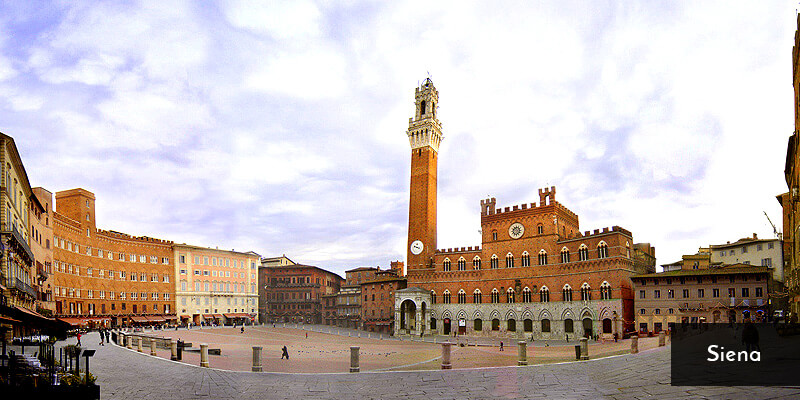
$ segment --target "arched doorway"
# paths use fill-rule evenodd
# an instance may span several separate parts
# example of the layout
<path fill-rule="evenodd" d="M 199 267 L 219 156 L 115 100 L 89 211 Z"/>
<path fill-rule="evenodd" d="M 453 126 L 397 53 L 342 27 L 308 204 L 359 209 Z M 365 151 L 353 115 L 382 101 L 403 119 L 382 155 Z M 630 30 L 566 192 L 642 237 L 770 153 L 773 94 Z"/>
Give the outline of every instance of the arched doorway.
<path fill-rule="evenodd" d="M 523 322 L 524 333 L 525 332 L 532 332 L 533 328 L 532 320 L 530 319 L 525 319 Z"/>
<path fill-rule="evenodd" d="M 513 319 L 508 319 L 507 322 L 507 331 L 511 332 L 515 332 L 516 330 L 516 321 Z"/>
<path fill-rule="evenodd" d="M 443 334 L 445 335 L 449 335 L 451 331 L 451 320 L 448 318 L 444 318 L 443 323 Z"/>
<path fill-rule="evenodd" d="M 400 329 L 404 329 L 410 331 L 415 329 L 416 321 L 416 304 L 411 300 L 406 300 L 401 303 L 400 322 Z"/>
<path fill-rule="evenodd" d="M 584 337 L 591 338 L 593 335 L 592 323 L 592 319 L 587 317 L 582 320 L 584 333 Z"/>
<path fill-rule="evenodd" d="M 466 320 L 462 318 L 458 320 L 458 334 L 461 335 L 465 335 L 466 333 Z"/>
<path fill-rule="evenodd" d="M 491 329 L 494 331 L 499 331 L 500 323 L 499 319 L 495 318 L 493 319 L 492 320 L 492 325 Z"/>
<path fill-rule="evenodd" d="M 602 322 L 602 330 L 604 334 L 607 333 L 612 333 L 612 322 L 610 318 L 604 318 Z"/>

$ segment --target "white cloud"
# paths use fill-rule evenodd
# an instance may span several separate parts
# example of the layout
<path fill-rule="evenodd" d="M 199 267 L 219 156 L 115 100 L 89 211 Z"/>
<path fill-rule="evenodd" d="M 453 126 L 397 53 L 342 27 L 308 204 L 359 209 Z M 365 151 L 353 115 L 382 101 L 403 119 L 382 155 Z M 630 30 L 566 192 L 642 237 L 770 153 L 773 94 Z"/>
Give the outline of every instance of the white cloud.
<path fill-rule="evenodd" d="M 14 21 L 48 21 L 28 26 L 3 24 L 15 41 L 0 41 L 0 117 L 18 132 L 3 131 L 17 138 L 31 179 L 55 191 L 83 185 L 109 206 L 103 220 L 110 228 L 200 244 L 245 248 L 336 268 L 383 263 L 405 254 L 408 192 L 408 143 L 404 133 L 413 109 L 413 86 L 430 72 L 440 93 L 439 115 L 446 133 L 439 159 L 439 247 L 478 245 L 478 201 L 486 194 L 497 196 L 502 206 L 538 200 L 535 190 L 548 184 L 559 186 L 559 200 L 579 214 L 584 230 L 619 224 L 658 248 L 659 262 L 670 262 L 702 245 L 765 231 L 762 210 L 779 219 L 774 195 L 785 190 L 781 171 L 787 136 L 794 130 L 790 56 L 796 24 L 792 5 L 682 3 L 641 5 L 400 2 L 371 4 L 237 1 L 206 8 L 191 2 L 95 3 L 70 2 L 53 9 L 15 11 Z"/>
<path fill-rule="evenodd" d="M 239 0 L 225 3 L 224 11 L 228 20 L 233 26 L 250 30 L 259 33 L 267 34 L 279 40 L 293 40 L 306 37 L 317 37 L 320 33 L 321 13 L 314 3 L 309 1 L 275 2 L 266 2 L 250 0 Z"/>

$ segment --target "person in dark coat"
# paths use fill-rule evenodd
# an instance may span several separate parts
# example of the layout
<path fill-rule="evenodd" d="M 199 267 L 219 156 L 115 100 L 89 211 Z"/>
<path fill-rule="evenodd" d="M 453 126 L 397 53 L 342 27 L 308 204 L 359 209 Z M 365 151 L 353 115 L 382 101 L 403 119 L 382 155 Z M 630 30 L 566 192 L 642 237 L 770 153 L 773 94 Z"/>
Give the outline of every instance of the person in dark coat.
<path fill-rule="evenodd" d="M 759 343 L 759 336 L 758 331 L 756 327 L 752 322 L 748 321 L 745 325 L 742 332 L 742 341 L 745 345 L 748 352 L 753 351 L 760 351 Z"/>
<path fill-rule="evenodd" d="M 281 359 L 285 359 L 284 358 L 288 360 L 289 358 L 288 350 L 286 346 L 283 346 L 282 349 L 282 354 Z"/>
<path fill-rule="evenodd" d="M 100 338 L 100 340 L 99 345 L 104 346 L 104 331 L 105 330 L 101 329 L 98 331 Z"/>

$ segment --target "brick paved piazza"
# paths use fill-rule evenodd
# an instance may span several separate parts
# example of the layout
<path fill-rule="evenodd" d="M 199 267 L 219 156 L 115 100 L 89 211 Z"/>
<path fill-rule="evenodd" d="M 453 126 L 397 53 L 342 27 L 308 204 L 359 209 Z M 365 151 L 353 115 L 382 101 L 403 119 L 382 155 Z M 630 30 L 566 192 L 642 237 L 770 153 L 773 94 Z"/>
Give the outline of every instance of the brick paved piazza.
<path fill-rule="evenodd" d="M 298 399 L 302 398 L 319 399 L 489 399 L 493 398 L 618 399 L 645 399 L 704 398 L 735 399 L 800 398 L 800 388 L 708 387 L 673 387 L 669 385 L 669 348 L 652 348 L 636 355 L 623 355 L 587 361 L 517 367 L 501 367 L 448 370 L 341 373 L 257 373 L 211 369 L 150 356 L 113 345 L 97 346 L 97 333 L 84 335 L 83 345 L 99 350 L 90 362 L 90 370 L 97 375 L 102 399 Z M 513 345 L 506 350 L 515 353 Z M 298 363 L 303 357 L 296 356 Z"/>

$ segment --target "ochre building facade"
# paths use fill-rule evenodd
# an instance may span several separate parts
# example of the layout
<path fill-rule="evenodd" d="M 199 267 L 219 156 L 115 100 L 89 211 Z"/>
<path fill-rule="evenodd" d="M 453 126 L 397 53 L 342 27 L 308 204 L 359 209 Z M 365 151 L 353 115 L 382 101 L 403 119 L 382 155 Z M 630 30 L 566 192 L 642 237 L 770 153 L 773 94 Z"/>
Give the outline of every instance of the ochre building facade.
<path fill-rule="evenodd" d="M 442 126 L 436 117 L 438 92 L 429 78 L 415 92 L 416 111 L 407 132 L 411 146 L 411 170 L 407 276 L 408 288 L 395 292 L 395 333 L 417 335 L 430 333 L 487 336 L 521 336 L 548 339 L 559 339 L 600 335 L 611 337 L 633 329 L 634 315 L 631 275 L 654 271 L 655 249 L 651 246 L 634 246 L 632 232 L 617 226 L 581 232 L 578 216 L 556 200 L 556 187 L 539 189 L 539 202 L 499 208 L 495 197 L 480 201 L 482 242 L 480 246 L 436 249 L 436 188 L 438 152 L 442 137 Z M 634 249 L 647 252 L 647 257 L 634 258 Z"/>

